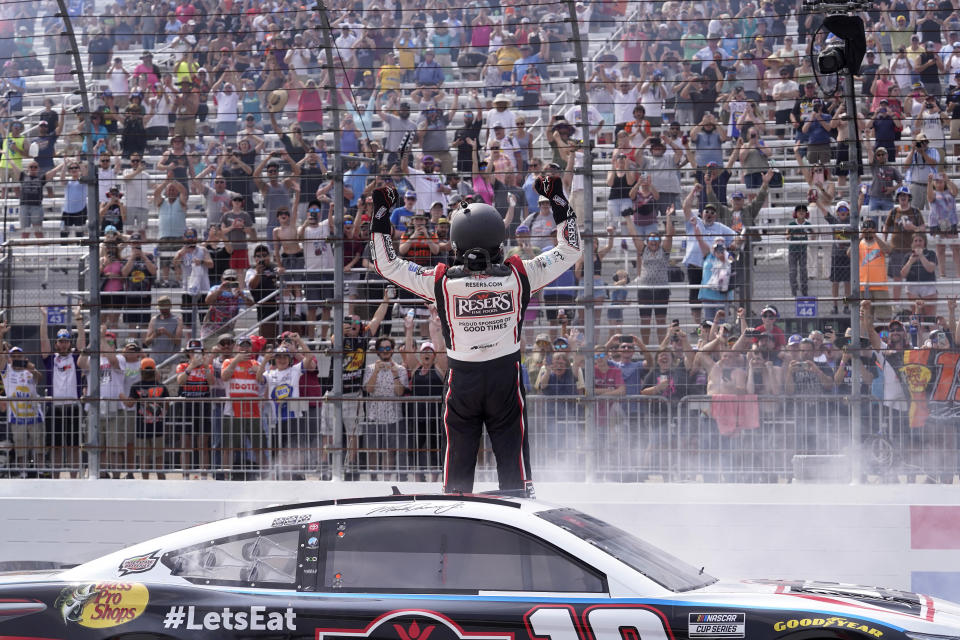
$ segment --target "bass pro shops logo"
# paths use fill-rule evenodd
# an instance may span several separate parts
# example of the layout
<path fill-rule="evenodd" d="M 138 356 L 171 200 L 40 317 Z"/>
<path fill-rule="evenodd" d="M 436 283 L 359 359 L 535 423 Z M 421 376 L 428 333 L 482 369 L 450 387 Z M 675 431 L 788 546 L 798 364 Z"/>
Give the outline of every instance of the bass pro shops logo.
<path fill-rule="evenodd" d="M 355 640 L 373 638 L 380 640 L 513 640 L 513 634 L 498 634 L 464 631 L 458 624 L 446 617 L 435 612 L 422 610 L 392 611 L 379 617 L 363 629 L 316 629 L 315 640 Z"/>
<path fill-rule="evenodd" d="M 512 314 L 515 308 L 512 293 L 508 291 L 478 291 L 466 297 L 454 296 L 455 312 L 455 318 L 484 318 Z"/>

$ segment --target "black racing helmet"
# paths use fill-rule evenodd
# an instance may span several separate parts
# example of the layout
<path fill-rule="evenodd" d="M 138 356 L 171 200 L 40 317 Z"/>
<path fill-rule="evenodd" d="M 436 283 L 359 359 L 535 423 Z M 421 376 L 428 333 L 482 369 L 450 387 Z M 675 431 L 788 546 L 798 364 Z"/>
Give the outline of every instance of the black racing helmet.
<path fill-rule="evenodd" d="M 483 203 L 473 203 L 459 208 L 452 214 L 450 221 L 450 237 L 456 260 L 472 271 L 482 271 L 488 267 L 503 262 L 503 244 L 507 238 L 503 218 L 495 208 Z"/>

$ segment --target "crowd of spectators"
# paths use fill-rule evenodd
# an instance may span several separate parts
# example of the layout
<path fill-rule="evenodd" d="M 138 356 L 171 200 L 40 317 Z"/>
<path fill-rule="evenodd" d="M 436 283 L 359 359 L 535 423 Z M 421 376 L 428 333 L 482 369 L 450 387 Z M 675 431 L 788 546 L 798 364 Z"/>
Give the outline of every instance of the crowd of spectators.
<path fill-rule="evenodd" d="M 88 217 L 96 214 L 101 235 L 100 290 L 104 350 L 100 365 L 102 406 L 106 470 L 148 468 L 218 469 L 239 476 L 272 463 L 286 469 L 329 463 L 333 449 L 345 445 L 347 470 L 436 469 L 439 444 L 437 403 L 388 398 L 440 396 L 445 363 L 436 312 L 367 271 L 372 189 L 387 184 L 404 194 L 391 216 L 398 253 L 425 269 L 451 260 L 450 219 L 465 200 L 490 203 L 503 214 L 509 253 L 532 259 L 553 243 L 551 207 L 531 187 L 540 174 L 560 175 L 575 210 L 593 215 L 593 265 L 579 264 L 531 300 L 524 326 L 528 391 L 561 398 L 533 404 L 535 421 L 583 420 L 580 404 L 592 358 L 598 427 L 651 416 L 654 397 L 676 410 L 684 397 L 711 397 L 710 428 L 727 436 L 763 423 L 766 408 L 730 398 L 861 395 L 883 399 L 886 423 L 915 419 L 910 397 L 933 391 L 929 375 L 922 392 L 896 327 L 907 328 L 914 350 L 956 349 L 956 279 L 960 279 L 960 241 L 951 160 L 960 144 L 960 14 L 948 0 L 880 1 L 867 13 L 867 48 L 853 114 L 832 79 L 814 76 L 810 58 L 831 42 L 818 14 L 802 13 L 796 0 L 576 4 L 586 39 L 631 18 L 588 67 L 586 122 L 579 105 L 554 108 L 544 97 L 564 91 L 572 48 L 564 17 L 553 5 L 522 4 L 413 7 L 356 3 L 330 13 L 336 69 L 327 71 L 321 15 L 294 4 L 177 0 L 79 8 L 75 17 L 95 107 L 89 119 L 66 100 L 25 107 L 45 73 L 59 82 L 71 77 L 72 61 L 58 20 L 30 3 L 12 3 L 0 15 L 1 185 L 6 206 L 16 205 L 21 239 L 84 234 Z M 81 324 L 74 352 L 58 327 L 56 349 L 42 326 L 43 355 L 73 362 L 73 384 L 47 365 L 46 394 L 59 400 L 46 410 L 47 431 L 11 429 L 43 421 L 39 402 L 7 405 L 15 460 L 38 448 L 37 457 L 77 466 L 88 356 Z M 781 327 L 794 320 L 793 299 L 817 295 L 818 278 L 832 285 L 818 297 L 834 333 L 808 327 L 787 339 Z M 9 344 L 4 351 L 5 388 L 42 395 L 44 367 L 24 368 Z M 855 118 L 868 173 L 854 203 L 847 195 L 849 122 Z M 331 125 L 334 99 L 340 104 L 343 225 L 335 223 Z M 329 364 L 321 350 L 344 353 L 342 425 L 333 425 Z M 843 318 L 861 299 L 869 345 L 843 345 Z M 787 262 L 780 283 L 756 267 L 760 246 Z M 332 310 L 342 303 L 346 316 L 343 344 L 330 344 Z M 800 451 L 831 451 L 818 427 L 803 435 Z M 845 416 L 842 406 L 823 400 L 808 423 Z M 850 390 L 848 363 L 863 358 L 865 389 Z M 589 203 L 582 167 L 589 153 L 598 166 Z M 609 438 L 604 447 L 653 448 L 633 433 L 628 441 Z M 98 183 L 97 212 L 87 211 L 86 180 Z M 851 260 L 860 261 L 860 291 L 850 292 Z M 597 335 L 583 336 L 586 314 L 592 313 Z M 346 290 L 334 291 L 334 272 L 343 270 Z M 38 407 L 32 419 L 15 414 L 20 405 Z M 850 228 L 851 207 L 860 210 L 861 229 Z M 747 321 L 768 300 L 757 329 Z M 238 331 L 248 308 L 253 331 Z M 211 429 L 188 429 L 200 417 Z M 807 194 L 795 202 L 791 185 Z"/>

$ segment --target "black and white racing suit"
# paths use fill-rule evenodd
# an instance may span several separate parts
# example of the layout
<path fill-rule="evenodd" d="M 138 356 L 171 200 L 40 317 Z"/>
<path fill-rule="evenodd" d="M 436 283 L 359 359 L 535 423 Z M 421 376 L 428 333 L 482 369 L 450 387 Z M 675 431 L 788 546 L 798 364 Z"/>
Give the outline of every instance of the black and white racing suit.
<path fill-rule="evenodd" d="M 477 456 L 485 423 L 497 462 L 500 489 L 526 489 L 531 479 L 525 405 L 525 390 L 521 380 L 519 345 L 524 314 L 531 296 L 574 266 L 583 253 L 575 216 L 558 225 L 555 246 L 529 261 L 513 257 L 481 274 L 472 274 L 458 266 L 448 267 L 445 263 L 430 269 L 400 258 L 396 252 L 389 234 L 373 233 L 371 252 L 375 268 L 381 276 L 423 298 L 435 302 L 441 322 L 450 367 L 445 392 L 444 426 L 445 438 L 444 463 L 444 490 L 448 492 L 472 492 Z"/>

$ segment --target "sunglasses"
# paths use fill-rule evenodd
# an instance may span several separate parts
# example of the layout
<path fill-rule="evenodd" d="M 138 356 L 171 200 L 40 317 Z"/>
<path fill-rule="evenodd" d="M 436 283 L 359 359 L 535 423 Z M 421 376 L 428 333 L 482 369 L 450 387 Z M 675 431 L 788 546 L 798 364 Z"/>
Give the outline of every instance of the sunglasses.
<path fill-rule="evenodd" d="M 320 213 L 321 210 L 318 208 L 314 207 L 307 209 L 308 213 Z"/>
<path fill-rule="evenodd" d="M 380 352 L 389 352 L 393 350 L 393 347 L 392 347 L 388 345 L 384 345 L 386 346 L 381 346 L 377 347 L 377 351 Z"/>

